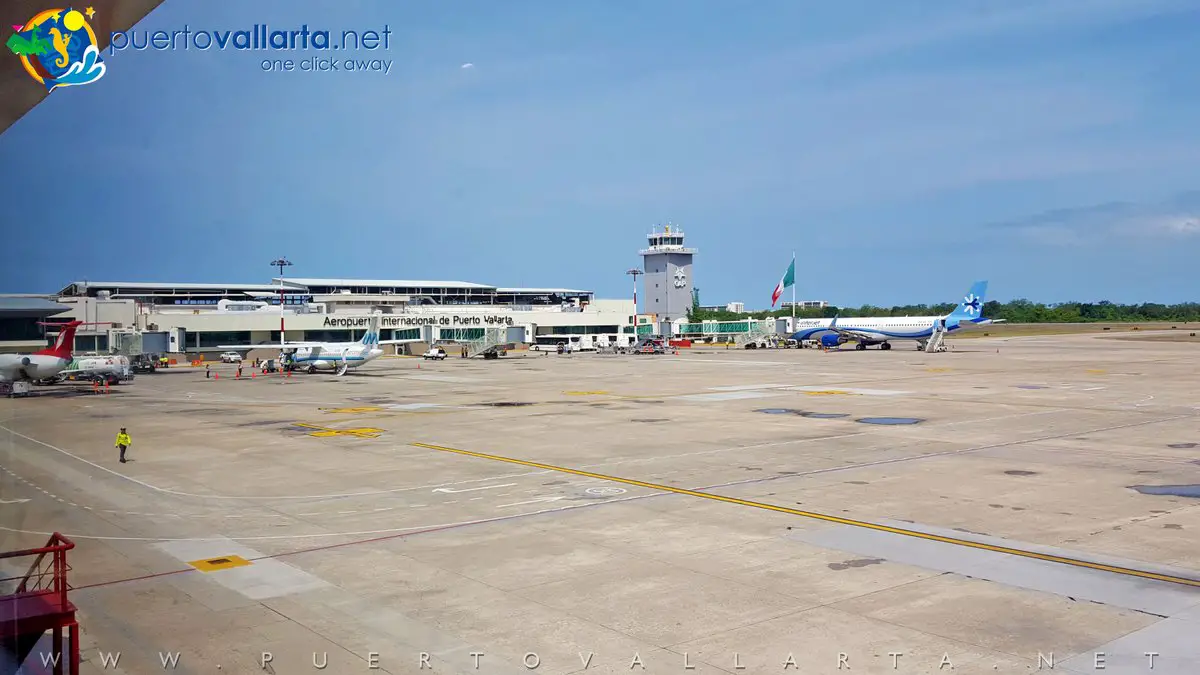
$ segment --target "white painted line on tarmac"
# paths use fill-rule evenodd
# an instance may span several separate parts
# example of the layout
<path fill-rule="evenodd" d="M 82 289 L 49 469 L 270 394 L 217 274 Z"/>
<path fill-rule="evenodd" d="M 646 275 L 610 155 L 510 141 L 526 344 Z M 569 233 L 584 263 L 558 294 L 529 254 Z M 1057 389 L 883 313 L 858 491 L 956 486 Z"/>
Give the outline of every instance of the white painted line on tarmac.
<path fill-rule="evenodd" d="M 99 536 L 74 533 L 65 533 L 68 538 L 104 541 L 138 541 L 153 542 L 176 541 L 263 541 L 388 535 L 419 530 L 440 529 L 508 520 L 515 518 L 563 512 L 605 504 L 620 503 L 671 494 L 664 492 L 651 493 L 601 501 L 591 500 L 581 503 L 508 515 L 438 524 L 353 532 L 240 536 L 168 538 L 160 537 Z M 1077 435 L 1144 426 L 1194 417 L 1190 414 L 1173 416 L 1157 420 L 1141 421 L 1086 430 L 1078 430 L 1036 438 L 975 446 L 956 450 L 897 458 L 865 463 L 820 469 L 767 479 L 755 478 L 696 488 L 699 491 L 758 483 L 776 479 L 829 473 L 917 460 L 969 453 L 983 450 L 1035 443 Z M 0 526 L 0 531 L 41 536 L 51 536 L 51 532 L 29 530 Z M 411 505 L 416 508 L 424 505 Z"/>
<path fill-rule="evenodd" d="M 14 435 L 55 451 L 81 462 L 102 470 L 119 478 L 125 479 L 159 493 L 203 499 L 260 501 L 285 500 L 313 500 L 373 496 L 507 479 L 551 474 L 551 471 L 533 471 L 457 481 L 361 492 L 311 495 L 283 495 L 277 496 L 198 494 L 158 487 L 95 463 L 54 445 L 20 433 L 0 424 L 0 428 Z M 868 432 L 855 433 L 734 446 L 684 453 L 651 457 L 634 457 L 588 465 L 580 468 L 592 468 L 649 462 L 685 457 L 820 441 L 864 435 Z"/>
<path fill-rule="evenodd" d="M 554 502 L 565 498 L 565 496 L 549 496 L 531 500 L 514 503 L 499 505 L 495 508 L 504 508 L 512 506 L 516 506 L 529 504 L 547 502 Z"/>
<path fill-rule="evenodd" d="M 513 486 L 518 485 L 515 483 L 505 483 L 507 484 L 494 485 L 460 489 L 444 488 L 436 488 L 431 491 L 433 492 L 448 493 L 458 493 L 474 491 Z"/>

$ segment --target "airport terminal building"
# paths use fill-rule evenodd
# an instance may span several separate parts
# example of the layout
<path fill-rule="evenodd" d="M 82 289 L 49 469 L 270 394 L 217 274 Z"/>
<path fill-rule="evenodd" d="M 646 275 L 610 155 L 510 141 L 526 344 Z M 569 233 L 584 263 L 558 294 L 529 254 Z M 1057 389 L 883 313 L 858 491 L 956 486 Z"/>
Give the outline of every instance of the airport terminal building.
<path fill-rule="evenodd" d="M 265 284 L 224 284 L 79 281 L 70 283 L 54 297 L 70 311 L 54 316 L 53 321 L 75 319 L 109 324 L 81 329 L 76 340 L 77 351 L 110 351 L 115 334 L 134 332 L 165 335 L 170 354 L 194 354 L 225 345 L 279 344 L 281 324 L 287 341 L 344 341 L 360 339 L 373 312 L 381 312 L 381 340 L 403 340 L 397 351 L 431 342 L 469 342 L 480 339 L 488 328 L 524 328 L 525 342 L 541 345 L 571 344 L 577 348 L 593 348 L 599 343 L 628 342 L 634 334 L 635 311 L 632 300 L 597 300 L 591 291 L 559 288 L 508 288 L 458 281 L 380 280 L 295 278 L 276 278 Z"/>

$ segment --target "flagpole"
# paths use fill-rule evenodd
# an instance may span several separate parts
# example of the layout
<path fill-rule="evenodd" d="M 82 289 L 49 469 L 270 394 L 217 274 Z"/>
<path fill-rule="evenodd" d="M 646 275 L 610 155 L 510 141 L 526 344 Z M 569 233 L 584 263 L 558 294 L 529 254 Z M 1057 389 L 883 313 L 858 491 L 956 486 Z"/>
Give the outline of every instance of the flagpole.
<path fill-rule="evenodd" d="M 796 288 L 793 277 L 792 292 L 793 297 L 792 310 L 792 318 L 793 320 L 792 324 L 793 330 L 795 329 L 796 307 Z M 792 265 L 794 270 L 795 257 L 795 253 L 793 250 L 793 260 Z"/>

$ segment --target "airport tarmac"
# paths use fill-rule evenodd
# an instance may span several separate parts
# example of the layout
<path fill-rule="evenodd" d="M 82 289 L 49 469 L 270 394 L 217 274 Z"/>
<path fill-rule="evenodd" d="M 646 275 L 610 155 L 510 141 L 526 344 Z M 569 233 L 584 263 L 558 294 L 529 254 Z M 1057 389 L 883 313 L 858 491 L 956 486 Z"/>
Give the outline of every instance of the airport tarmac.
<path fill-rule="evenodd" d="M 179 653 L 176 673 L 330 672 L 441 673 L 1015 673 L 1036 672 L 1196 674 L 1200 667 L 1200 397 L 1196 348 L 1189 344 L 1104 340 L 1096 335 L 962 340 L 947 353 L 925 354 L 901 342 L 892 351 L 682 349 L 678 356 L 528 355 L 494 361 L 383 359 L 341 378 L 325 375 L 233 377 L 233 368 L 171 369 L 95 395 L 86 388 L 46 388 L 33 398 L 0 402 L 0 516 L 6 550 L 41 545 L 52 530 L 73 538 L 71 596 L 82 612 L 84 673 L 163 673 L 161 654 Z M 132 434 L 131 462 L 119 464 L 112 440 L 122 425 Z"/>

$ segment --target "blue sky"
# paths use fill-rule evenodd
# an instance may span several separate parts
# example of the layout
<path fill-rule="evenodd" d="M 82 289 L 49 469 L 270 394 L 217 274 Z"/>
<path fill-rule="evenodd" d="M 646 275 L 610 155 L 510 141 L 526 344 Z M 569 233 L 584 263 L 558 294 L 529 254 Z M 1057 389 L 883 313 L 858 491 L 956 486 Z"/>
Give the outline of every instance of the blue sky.
<path fill-rule="evenodd" d="M 0 187 L 5 205 L 33 204 L 7 231 L 10 263 L 0 268 L 0 292 L 47 292 L 75 279 L 260 282 L 271 276 L 270 260 L 286 254 L 297 276 L 454 279 L 508 286 L 580 287 L 623 298 L 650 225 L 675 220 L 700 252 L 694 277 L 705 304 L 738 300 L 762 308 L 796 250 L 798 296 L 844 304 L 952 301 L 976 278 L 989 278 L 994 299 L 1156 301 L 1198 301 L 1193 273 L 1200 248 L 1200 98 L 1193 75 L 1200 58 L 1200 12 L 1194 0 L 979 0 L 811 3 L 783 0 L 732 3 L 704 0 L 455 3 L 283 0 L 243 3 L 166 0 L 136 30 L 237 30 L 257 22 L 281 28 L 392 29 L 390 50 L 354 55 L 393 60 L 391 72 L 263 73 L 260 52 L 128 50 L 104 56 L 109 71 L 99 83 L 57 91 L 0 137 L 0 160 L 10 169 Z"/>

